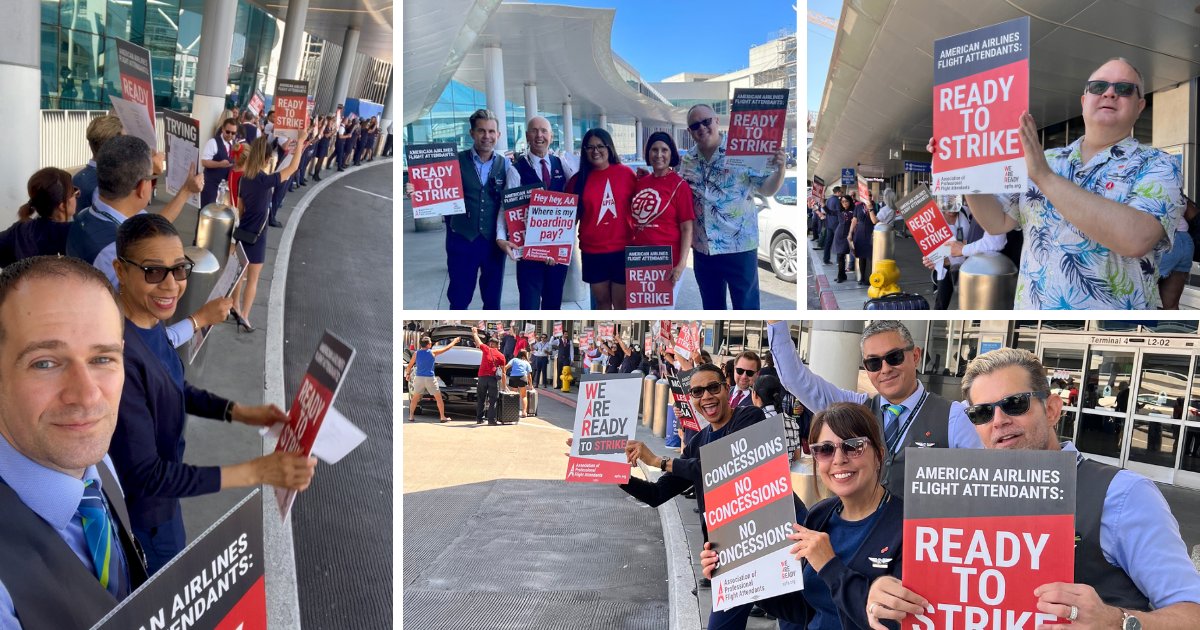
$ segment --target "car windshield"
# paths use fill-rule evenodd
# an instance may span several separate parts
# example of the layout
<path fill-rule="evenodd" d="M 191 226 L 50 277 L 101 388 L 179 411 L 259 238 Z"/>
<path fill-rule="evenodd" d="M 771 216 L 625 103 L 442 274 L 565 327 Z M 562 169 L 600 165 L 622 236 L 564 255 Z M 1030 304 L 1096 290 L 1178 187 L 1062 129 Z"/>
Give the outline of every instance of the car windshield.
<path fill-rule="evenodd" d="M 465 336 L 460 336 L 460 340 L 455 347 L 466 347 L 470 348 L 475 346 L 475 345 L 469 334 Z M 433 341 L 433 348 L 439 348 L 447 346 L 452 341 L 454 337 L 448 337 L 439 339 Z"/>
<path fill-rule="evenodd" d="M 785 205 L 797 205 L 797 177 L 785 177 L 784 181 L 780 189 L 775 196 L 776 200 Z"/>

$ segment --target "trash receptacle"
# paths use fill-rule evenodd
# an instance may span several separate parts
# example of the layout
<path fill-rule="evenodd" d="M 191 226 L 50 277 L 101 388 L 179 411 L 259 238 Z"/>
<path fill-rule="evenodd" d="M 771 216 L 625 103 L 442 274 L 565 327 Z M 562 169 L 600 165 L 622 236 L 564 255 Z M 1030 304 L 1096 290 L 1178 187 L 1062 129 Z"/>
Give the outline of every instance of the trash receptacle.
<path fill-rule="evenodd" d="M 1013 308 L 1017 283 L 1018 269 L 1008 257 L 996 252 L 987 252 L 969 257 L 959 269 L 959 310 L 1005 310 Z"/>
<path fill-rule="evenodd" d="M 879 223 L 874 226 L 872 233 L 872 270 L 876 269 L 879 265 L 880 261 L 889 259 L 894 260 L 894 231 L 891 225 Z"/>
<path fill-rule="evenodd" d="M 195 240 L 195 246 L 206 249 L 214 255 L 221 266 L 229 259 L 232 236 L 238 220 L 235 209 L 227 205 L 219 203 L 211 203 L 200 210 Z"/>
<path fill-rule="evenodd" d="M 641 409 L 642 408 L 641 424 L 648 427 L 651 423 L 654 408 L 655 386 L 657 379 L 654 375 L 647 375 L 643 380 Z"/>
<path fill-rule="evenodd" d="M 200 247 L 192 246 L 185 246 L 184 250 L 185 255 L 193 261 L 195 265 L 190 276 L 187 281 L 187 287 L 178 304 L 175 313 L 168 322 L 172 324 L 187 318 L 205 304 L 219 277 L 222 268 L 221 264 L 213 253 Z"/>
<path fill-rule="evenodd" d="M 666 410 L 670 403 L 670 389 L 666 380 L 662 379 L 655 383 L 654 394 L 654 405 L 652 415 L 652 423 L 651 428 L 654 435 L 661 438 L 665 436 L 666 430 Z"/>

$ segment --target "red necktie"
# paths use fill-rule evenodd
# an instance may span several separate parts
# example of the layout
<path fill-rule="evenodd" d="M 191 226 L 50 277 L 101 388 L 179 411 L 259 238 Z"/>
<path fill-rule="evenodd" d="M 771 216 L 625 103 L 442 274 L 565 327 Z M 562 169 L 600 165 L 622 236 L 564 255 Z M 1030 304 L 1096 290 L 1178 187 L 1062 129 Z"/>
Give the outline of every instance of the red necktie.
<path fill-rule="evenodd" d="M 731 406 L 736 407 L 744 397 L 744 393 L 740 390 L 736 390 L 731 401 Z"/>
<path fill-rule="evenodd" d="M 541 177 L 544 185 L 549 186 L 550 184 L 550 175 L 547 163 L 548 163 L 548 158 L 543 158 L 541 162 Z"/>

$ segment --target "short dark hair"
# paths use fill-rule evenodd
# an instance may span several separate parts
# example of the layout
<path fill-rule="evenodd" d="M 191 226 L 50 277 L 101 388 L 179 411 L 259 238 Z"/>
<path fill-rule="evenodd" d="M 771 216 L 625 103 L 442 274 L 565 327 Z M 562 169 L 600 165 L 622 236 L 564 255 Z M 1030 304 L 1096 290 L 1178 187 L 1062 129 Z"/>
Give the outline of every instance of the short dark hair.
<path fill-rule="evenodd" d="M 140 182 L 152 176 L 152 150 L 143 140 L 135 136 L 121 135 L 106 141 L 100 148 L 95 157 L 98 189 L 105 198 L 116 200 L 129 196 Z"/>
<path fill-rule="evenodd" d="M 736 361 L 744 358 L 753 361 L 756 365 L 756 371 L 762 368 L 762 361 L 759 355 L 755 352 L 751 350 L 746 350 L 739 354 L 735 359 L 735 364 Z"/>
<path fill-rule="evenodd" d="M 0 306 L 4 303 L 23 281 L 51 277 L 64 278 L 75 278 L 86 284 L 91 284 L 104 289 L 117 305 L 115 292 L 107 277 L 95 267 L 77 258 L 58 255 L 54 256 L 43 255 L 25 258 L 4 267 L 0 274 Z M 4 330 L 0 325 L 0 343 L 4 338 Z"/>
<path fill-rule="evenodd" d="M 711 363 L 703 363 L 696 366 L 692 376 L 693 378 L 701 372 L 710 372 L 718 376 L 718 380 L 722 385 L 726 384 L 725 376 L 721 368 Z"/>
<path fill-rule="evenodd" d="M 867 437 L 875 451 L 877 463 L 882 466 L 884 453 L 886 448 L 880 428 L 880 424 L 869 408 L 861 404 L 844 402 L 830 404 L 831 405 L 813 416 L 808 440 L 810 444 L 816 443 L 823 428 L 828 425 L 834 434 L 843 440 L 859 437 Z M 814 474 L 814 488 L 816 483 L 816 478 Z"/>
<path fill-rule="evenodd" d="M 753 391 L 764 404 L 775 406 L 775 411 L 782 413 L 782 400 L 783 388 L 779 379 L 772 375 L 763 375 L 756 379 L 752 387 Z"/>
<path fill-rule="evenodd" d="M 644 150 L 644 159 L 648 165 L 650 161 L 649 154 L 650 148 L 655 142 L 662 141 L 668 146 L 671 155 L 669 166 L 673 168 L 679 165 L 680 159 L 679 153 L 676 144 L 669 133 L 658 131 L 651 134 L 646 142 Z"/>
<path fill-rule="evenodd" d="M 123 222 L 117 230 L 116 247 L 117 257 L 127 257 L 132 247 L 141 241 L 160 236 L 173 236 L 180 239 L 179 233 L 173 224 L 161 215 L 148 213 L 135 215 Z"/>
<path fill-rule="evenodd" d="M 482 120 L 492 120 L 496 122 L 498 127 L 502 124 L 497 115 L 490 110 L 485 108 L 483 108 L 475 111 L 469 118 L 470 129 L 475 130 L 477 121 Z"/>

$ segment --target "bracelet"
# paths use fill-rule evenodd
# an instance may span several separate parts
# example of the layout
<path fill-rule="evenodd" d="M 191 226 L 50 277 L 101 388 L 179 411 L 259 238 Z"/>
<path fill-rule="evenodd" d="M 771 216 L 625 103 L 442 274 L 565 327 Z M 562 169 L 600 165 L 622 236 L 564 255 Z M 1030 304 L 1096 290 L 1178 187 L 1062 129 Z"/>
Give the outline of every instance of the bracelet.
<path fill-rule="evenodd" d="M 233 421 L 232 412 L 233 408 L 235 404 L 233 401 L 228 401 L 225 408 L 224 414 L 222 419 L 227 422 L 231 423 Z"/>
<path fill-rule="evenodd" d="M 193 325 L 193 333 L 201 328 L 197 321 L 193 315 L 189 315 L 187 318 Z"/>

